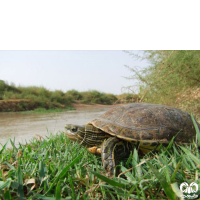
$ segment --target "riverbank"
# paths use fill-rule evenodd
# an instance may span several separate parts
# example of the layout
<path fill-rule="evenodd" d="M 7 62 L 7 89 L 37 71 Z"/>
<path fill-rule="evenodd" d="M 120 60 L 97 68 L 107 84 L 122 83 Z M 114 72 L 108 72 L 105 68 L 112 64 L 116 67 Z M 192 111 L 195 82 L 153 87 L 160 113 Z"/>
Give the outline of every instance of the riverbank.
<path fill-rule="evenodd" d="M 68 106 L 63 105 L 63 104 L 51 102 L 45 102 L 47 103 L 43 105 L 39 102 L 35 102 L 29 99 L 11 99 L 9 100 L 0 100 L 0 112 L 15 112 L 26 111 L 30 111 L 44 109 L 48 110 L 59 109 L 59 108 L 62 109 L 66 108 L 66 109 L 71 107 L 70 105 Z"/>
<path fill-rule="evenodd" d="M 102 104 L 85 104 L 77 102 L 76 103 L 72 103 L 68 106 L 60 105 L 61 106 L 56 106 L 53 108 L 49 108 L 37 107 L 36 105 L 32 104 L 30 100 L 24 99 L 17 99 L 13 100 L 0 100 L 0 112 L 21 112 L 19 111 L 26 113 L 43 113 L 60 112 L 64 112 L 68 110 L 72 110 L 82 108 L 88 107 L 89 108 L 108 107 L 123 105 L 126 103 L 119 103 L 106 105 Z"/>
<path fill-rule="evenodd" d="M 70 109 L 77 104 L 83 105 L 112 105 L 122 103 L 127 103 L 134 102 L 138 101 L 138 95 L 128 94 L 115 95 L 113 94 L 105 93 L 94 90 L 87 91 L 81 92 L 74 90 L 72 90 L 65 92 L 59 90 L 51 91 L 43 87 L 34 87 L 36 86 L 28 87 L 15 87 L 17 86 L 7 84 L 5 81 L 0 80 L 0 112 L 10 112 L 27 111 L 39 109 L 40 110 L 44 109 L 48 110 L 59 109 Z"/>

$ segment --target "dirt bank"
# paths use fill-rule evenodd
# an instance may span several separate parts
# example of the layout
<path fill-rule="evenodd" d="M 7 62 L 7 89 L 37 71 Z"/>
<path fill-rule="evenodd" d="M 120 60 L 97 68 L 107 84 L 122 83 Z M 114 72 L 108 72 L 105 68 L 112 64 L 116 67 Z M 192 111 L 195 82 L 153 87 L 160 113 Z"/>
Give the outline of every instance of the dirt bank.
<path fill-rule="evenodd" d="M 106 107 L 113 107 L 122 105 L 126 105 L 124 104 L 115 104 L 111 105 L 97 104 L 93 104 L 91 105 L 89 104 L 75 103 L 70 104 L 76 109 L 82 108 L 86 107 L 91 108 Z"/>
<path fill-rule="evenodd" d="M 18 111 L 21 111 L 34 109 L 34 107 L 30 102 L 30 100 L 26 99 L 15 99 L 11 100 L 0 100 L 0 112 Z"/>

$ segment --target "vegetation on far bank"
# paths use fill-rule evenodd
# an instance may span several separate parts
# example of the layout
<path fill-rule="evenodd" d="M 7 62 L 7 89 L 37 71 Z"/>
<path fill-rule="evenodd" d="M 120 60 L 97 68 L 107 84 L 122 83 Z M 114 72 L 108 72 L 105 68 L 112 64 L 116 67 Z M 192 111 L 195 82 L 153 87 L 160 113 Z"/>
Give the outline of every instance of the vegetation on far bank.
<path fill-rule="evenodd" d="M 71 103 L 98 104 L 108 105 L 125 102 L 133 102 L 137 101 L 137 95 L 133 96 L 132 94 L 127 94 L 117 95 L 105 93 L 94 90 L 89 91 L 81 92 L 74 90 L 70 90 L 65 93 L 59 90 L 53 91 L 48 90 L 43 87 L 17 87 L 14 85 L 9 85 L 4 81 L 0 80 L 0 112 L 15 111 L 38 110 L 36 109 L 42 110 L 67 109 L 72 109 Z"/>
<path fill-rule="evenodd" d="M 71 142 L 63 132 L 56 135 L 50 135 L 45 138 L 39 137 L 38 139 L 34 138 L 30 143 L 16 145 L 15 141 L 9 140 L 13 148 L 11 149 L 6 148 L 6 144 L 0 149 L 0 199 L 10 200 L 21 199 L 34 200 L 44 199 L 42 200 L 65 199 L 70 199 L 74 200 L 83 199 L 89 200 L 96 199 L 128 200 L 131 199 L 141 200 L 150 199 L 154 200 L 159 199 L 169 199 L 174 200 L 179 199 L 182 195 L 189 195 L 180 191 L 180 185 L 185 182 L 189 184 L 195 182 L 200 189 L 200 155 L 198 147 L 200 144 L 200 134 L 197 128 L 197 139 L 190 146 L 175 145 L 172 139 L 167 148 L 162 147 L 160 152 L 151 152 L 147 154 L 141 159 L 138 155 L 138 151 L 135 149 L 128 159 L 121 161 L 117 168 L 119 172 L 113 178 L 107 177 L 102 165 L 101 158 L 88 152 L 85 148 L 75 142 Z M 190 195 L 200 196 L 200 190 L 189 194 Z"/>

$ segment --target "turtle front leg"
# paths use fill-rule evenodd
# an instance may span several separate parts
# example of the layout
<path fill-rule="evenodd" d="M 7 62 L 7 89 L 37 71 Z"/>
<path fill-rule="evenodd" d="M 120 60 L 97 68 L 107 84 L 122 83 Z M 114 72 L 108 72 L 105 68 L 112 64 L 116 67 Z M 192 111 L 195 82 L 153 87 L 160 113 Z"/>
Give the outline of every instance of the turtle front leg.
<path fill-rule="evenodd" d="M 125 157 L 129 156 L 131 148 L 132 148 L 131 144 L 129 142 L 121 140 L 116 137 L 111 137 L 104 141 L 101 147 L 101 156 L 103 164 L 104 169 L 107 171 L 109 176 L 111 176 L 114 174 L 115 166 L 115 159 L 125 158 Z"/>

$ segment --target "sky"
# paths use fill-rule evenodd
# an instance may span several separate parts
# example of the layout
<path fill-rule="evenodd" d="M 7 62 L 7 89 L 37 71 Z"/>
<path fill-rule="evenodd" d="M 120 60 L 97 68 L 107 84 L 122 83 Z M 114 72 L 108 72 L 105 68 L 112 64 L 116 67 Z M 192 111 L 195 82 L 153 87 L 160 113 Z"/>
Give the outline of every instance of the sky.
<path fill-rule="evenodd" d="M 136 66 L 140 68 L 146 67 L 148 62 L 136 60 L 123 51 L 119 50 L 86 50 L 88 51 L 81 50 L 64 50 L 60 51 L 54 50 L 22 51 L 6 51 L 2 50 L 0 53 L 0 80 L 3 80 L 10 84 L 13 83 L 17 86 L 42 86 L 50 90 L 61 90 L 64 92 L 74 89 L 80 91 L 97 90 L 101 92 L 116 94 L 121 94 L 128 91 L 122 88 L 135 84 L 134 80 L 128 80 L 124 78 L 133 75 L 125 66 L 133 67 Z M 137 90 L 135 86 L 135 91 Z"/>

